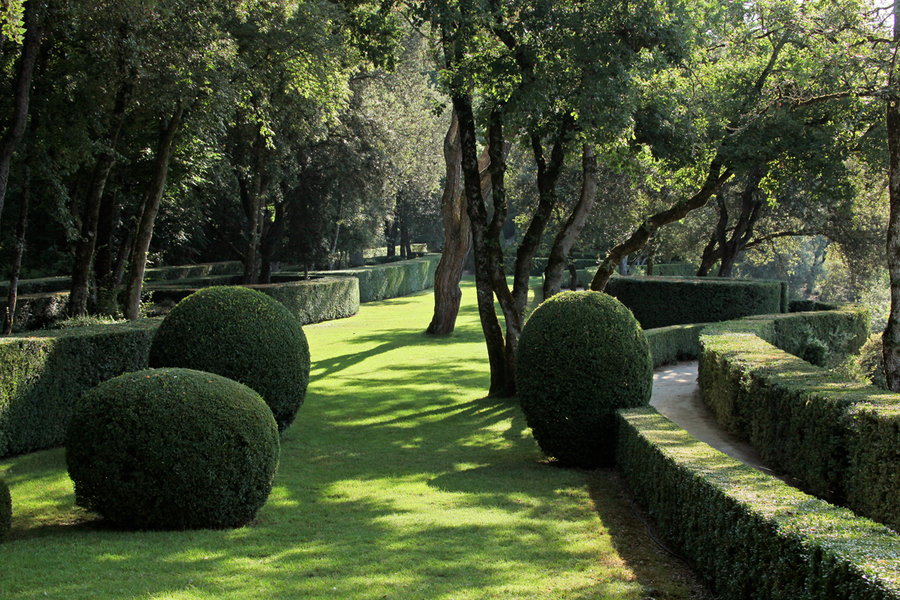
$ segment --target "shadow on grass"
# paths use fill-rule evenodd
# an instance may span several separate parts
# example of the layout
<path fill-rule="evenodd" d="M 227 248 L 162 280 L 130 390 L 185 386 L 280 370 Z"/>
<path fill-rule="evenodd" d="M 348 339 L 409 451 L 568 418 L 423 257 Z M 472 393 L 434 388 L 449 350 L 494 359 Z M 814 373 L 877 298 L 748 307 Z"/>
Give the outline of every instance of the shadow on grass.
<path fill-rule="evenodd" d="M 353 334 L 351 323 L 334 327 L 335 353 L 315 361 L 307 400 L 282 442 L 281 461 L 272 494 L 252 525 L 233 531 L 123 532 L 105 528 L 102 522 L 64 521 L 79 518 L 69 491 L 35 503 L 30 513 L 17 513 L 17 537 L 0 546 L 0 597 L 113 598 L 340 598 L 367 599 L 594 598 L 639 599 L 647 596 L 634 578 L 630 555 L 615 551 L 604 526 L 609 516 L 589 494 L 585 472 L 556 468 L 544 460 L 514 401 L 479 397 L 489 383 L 475 307 L 463 306 L 459 329 L 451 336 L 436 339 L 416 330 L 363 330 Z M 66 477 L 62 452 L 42 453 L 44 465 L 24 456 L 0 467 L 18 494 L 37 494 L 43 483 Z M 415 298 L 384 303 L 388 311 L 404 310 L 416 304 Z M 627 544 L 632 532 L 613 528 L 616 546 Z M 38 522 L 42 511 L 57 514 L 55 521 Z"/>

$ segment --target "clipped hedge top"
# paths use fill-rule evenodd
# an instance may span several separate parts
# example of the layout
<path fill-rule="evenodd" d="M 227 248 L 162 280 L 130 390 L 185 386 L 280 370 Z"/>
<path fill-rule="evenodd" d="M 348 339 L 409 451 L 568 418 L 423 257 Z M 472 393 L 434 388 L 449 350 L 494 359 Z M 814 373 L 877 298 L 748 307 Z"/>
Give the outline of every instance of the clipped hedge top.
<path fill-rule="evenodd" d="M 139 321 L 127 321 L 53 329 L 46 329 L 22 332 L 8 336 L 0 337 L 0 344 L 9 344 L 29 340 L 73 338 L 108 335 L 129 331 L 152 331 L 159 327 L 162 317 L 140 319 Z"/>
<path fill-rule="evenodd" d="M 701 442 L 650 407 L 620 411 L 621 416 L 634 426 L 641 436 L 650 442 L 669 460 L 685 468 L 746 508 L 748 512 L 772 524 L 781 535 L 798 539 L 805 545 L 818 548 L 862 570 L 869 579 L 877 579 L 879 586 L 900 595 L 900 536 L 889 528 L 801 492 L 776 479 L 747 466 Z"/>
<path fill-rule="evenodd" d="M 793 314 L 753 316 L 738 320 L 708 325 L 701 334 L 701 343 L 704 349 L 728 357 L 729 361 L 747 368 L 752 368 L 753 372 L 798 394 L 820 396 L 822 400 L 849 405 L 861 404 L 856 410 L 877 410 L 883 414 L 900 414 L 896 394 L 892 394 L 866 383 L 857 382 L 802 360 L 777 346 L 789 344 L 788 335 L 792 328 L 785 325 L 798 325 L 809 319 L 828 318 L 828 313 L 791 313 Z M 855 314 L 866 313 L 865 309 L 848 305 L 830 313 L 852 319 Z"/>

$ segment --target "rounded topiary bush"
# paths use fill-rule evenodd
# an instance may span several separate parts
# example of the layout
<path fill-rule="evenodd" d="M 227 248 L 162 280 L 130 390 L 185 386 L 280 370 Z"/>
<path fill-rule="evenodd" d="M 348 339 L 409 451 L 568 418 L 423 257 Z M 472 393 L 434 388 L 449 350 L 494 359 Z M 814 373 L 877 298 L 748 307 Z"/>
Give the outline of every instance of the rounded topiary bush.
<path fill-rule="evenodd" d="M 543 452 L 567 465 L 589 468 L 611 464 L 614 460 L 615 428 L 614 412 L 618 409 L 644 406 L 649 403 L 653 380 L 653 369 L 648 342 L 636 319 L 622 303 L 607 294 L 595 292 L 566 292 L 550 298 L 535 310 L 522 331 L 517 351 L 517 386 L 519 400 L 528 424 Z"/>
<path fill-rule="evenodd" d="M 0 541 L 2 541 L 10 531 L 11 525 L 12 508 L 10 492 L 4 481 L 0 478 Z"/>
<path fill-rule="evenodd" d="M 293 421 L 304 400 L 309 379 L 310 359 L 307 341 L 299 321 L 279 302 L 261 292 L 241 287 L 213 287 L 198 291 L 178 303 L 163 320 L 151 344 L 149 359 L 149 367 L 179 367 L 211 372 L 245 384 L 259 393 L 272 410 L 280 431 L 284 431 Z"/>
<path fill-rule="evenodd" d="M 125 529 L 179 529 L 239 527 L 251 521 L 270 493 L 279 458 L 279 435 L 272 413 L 257 393 L 242 384 L 214 374 L 186 369 L 152 369 L 115 377 L 88 391 L 74 409 L 67 432 L 66 458 L 69 474 L 75 484 L 76 504 L 99 514 Z"/>

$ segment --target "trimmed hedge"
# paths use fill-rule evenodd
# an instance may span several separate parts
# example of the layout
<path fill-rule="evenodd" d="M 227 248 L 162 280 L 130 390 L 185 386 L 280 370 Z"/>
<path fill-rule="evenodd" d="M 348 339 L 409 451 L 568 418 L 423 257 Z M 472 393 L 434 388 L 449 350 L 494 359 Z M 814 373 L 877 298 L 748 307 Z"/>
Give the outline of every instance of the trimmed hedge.
<path fill-rule="evenodd" d="M 360 302 L 359 279 L 340 276 L 287 283 L 251 286 L 281 302 L 302 325 L 350 317 L 359 313 Z"/>
<path fill-rule="evenodd" d="M 26 279 L 19 280 L 17 284 L 17 292 L 18 296 L 36 294 L 43 294 L 59 292 L 69 292 L 71 285 L 69 276 L 57 276 L 44 278 Z M 4 297 L 8 296 L 10 281 L 4 281 L 0 283 L 0 294 Z"/>
<path fill-rule="evenodd" d="M 75 408 L 68 430 L 65 461 L 74 484 L 77 505 L 98 513 L 119 527 L 131 529 L 237 528 L 251 521 L 270 493 L 279 458 L 279 432 L 271 411 L 256 392 L 237 382 L 210 373 L 186 369 L 152 369 L 119 376 L 87 392 Z"/>
<path fill-rule="evenodd" d="M 363 303 L 404 296 L 433 286 L 435 271 L 440 260 L 440 255 L 432 254 L 421 258 L 380 265 L 340 271 L 330 271 L 323 273 L 330 276 L 343 277 L 356 277 L 359 281 L 359 299 Z"/>
<path fill-rule="evenodd" d="M 101 382 L 126 372 L 145 369 L 151 340 L 160 322 L 157 318 L 136 322 L 43 331 L 32 334 L 0 338 L 0 458 L 60 445 L 64 442 L 66 429 L 73 406 L 83 393 Z"/>
<path fill-rule="evenodd" d="M 149 356 L 149 366 L 193 369 L 217 374 L 242 383 L 259 393 L 271 409 L 280 431 L 284 431 L 293 421 L 304 400 L 309 380 L 310 358 L 308 343 L 300 324 L 283 304 L 262 292 L 244 287 L 212 287 L 198 291 L 177 304 L 162 321 L 152 341 Z"/>
<path fill-rule="evenodd" d="M 645 330 L 673 325 L 715 322 L 730 320 L 752 315 L 787 312 L 787 283 L 780 281 L 730 279 L 643 277 L 614 277 L 609 280 L 605 291 L 618 299 L 632 311 Z"/>
<path fill-rule="evenodd" d="M 650 408 L 619 412 L 618 464 L 638 499 L 648 510 L 666 539 L 694 563 L 720 598 L 731 600 L 786 600 L 809 599 L 873 600 L 900 599 L 900 538 L 894 531 L 842 509 L 808 496 L 707 446 Z"/>
<path fill-rule="evenodd" d="M 299 275 L 289 276 L 281 275 L 282 283 L 242 286 L 260 291 L 284 304 L 299 322 L 303 325 L 352 316 L 359 312 L 359 283 L 355 278 L 345 277 L 327 277 L 305 280 Z M 153 302 L 178 302 L 201 289 L 208 287 L 239 285 L 240 277 L 224 276 L 188 281 L 189 287 L 180 284 L 149 287 L 148 291 L 152 292 Z"/>
<path fill-rule="evenodd" d="M 699 364 L 699 382 L 702 400 L 716 413 L 719 422 L 724 428 L 749 441 L 768 464 L 802 481 L 806 489 L 819 497 L 838 499 L 860 514 L 895 527 L 900 527 L 900 455 L 895 451 L 900 445 L 900 397 L 848 379 L 797 358 L 772 344 L 789 345 L 791 332 L 803 331 L 798 325 L 806 321 L 810 329 L 832 327 L 832 337 L 839 342 L 849 340 L 846 350 L 865 338 L 866 319 L 859 316 L 862 311 L 846 307 L 830 314 L 806 313 L 717 324 L 706 328 L 701 338 L 702 352 Z"/>
<path fill-rule="evenodd" d="M 244 267 L 242 263 L 237 261 L 228 261 L 226 262 L 209 263 L 190 265 L 181 265 L 151 268 L 145 271 L 145 281 L 178 280 L 215 276 L 234 275 L 239 275 L 243 273 Z"/>
<path fill-rule="evenodd" d="M 609 465 L 614 462 L 615 440 L 615 411 L 620 408 L 645 406 L 649 403 L 653 384 L 653 369 L 647 340 L 634 317 L 624 305 L 608 295 L 595 292 L 569 292 L 559 293 L 541 304 L 531 315 L 522 331 L 516 353 L 518 398 L 527 422 L 543 452 L 564 464 L 586 468 Z"/>
<path fill-rule="evenodd" d="M 7 536 L 11 528 L 12 508 L 11 497 L 9 489 L 5 482 L 0 478 L 0 542 Z"/>
<path fill-rule="evenodd" d="M 707 324 L 694 324 L 690 325 L 676 325 L 646 330 L 644 332 L 649 344 L 654 368 L 681 360 L 692 360 L 698 358 L 701 350 L 700 343 L 700 334 Z"/>

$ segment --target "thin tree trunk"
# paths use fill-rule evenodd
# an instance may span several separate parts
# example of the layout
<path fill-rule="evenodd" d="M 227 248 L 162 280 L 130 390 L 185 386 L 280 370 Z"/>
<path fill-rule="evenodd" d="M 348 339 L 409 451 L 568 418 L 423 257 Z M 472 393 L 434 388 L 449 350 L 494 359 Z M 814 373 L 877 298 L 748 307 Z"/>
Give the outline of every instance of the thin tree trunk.
<path fill-rule="evenodd" d="M 0 215 L 2 212 L 12 159 L 24 134 L 28 118 L 31 83 L 37 56 L 43 35 L 41 22 L 46 3 L 39 0 L 29 0 L 25 5 L 24 21 L 26 29 L 20 56 L 16 69 L 16 75 L 13 91 L 13 106 L 9 124 L 0 141 Z"/>
<path fill-rule="evenodd" d="M 711 164 L 705 183 L 694 196 L 676 204 L 665 211 L 656 214 L 645 220 L 632 234 L 626 241 L 613 248 L 601 262 L 597 272 L 591 283 L 591 289 L 595 291 L 603 291 L 622 258 L 641 250 L 650 238 L 660 227 L 682 219 L 690 212 L 705 205 L 709 199 L 731 176 L 734 172 L 729 168 L 722 170 L 722 166 L 716 158 Z"/>
<path fill-rule="evenodd" d="M 891 306 L 886 329 L 882 334 L 883 348 L 883 359 L 887 386 L 891 391 L 900 392 L 900 86 L 895 78 L 897 65 L 891 64 L 890 87 L 891 95 L 887 101 L 886 112 L 886 120 L 889 154 L 889 188 L 890 210 L 886 246 L 890 285 Z M 894 39 L 895 47 L 900 41 L 900 2 L 894 4 Z"/>
<path fill-rule="evenodd" d="M 492 258 L 488 243 L 488 223 L 487 210 L 481 196 L 481 178 L 478 167 L 477 141 L 471 94 L 458 92 L 452 96 L 453 105 L 458 117 L 461 153 L 461 167 L 468 213 L 471 225 L 475 267 L 477 305 L 486 343 L 491 376 L 489 395 L 502 395 L 506 389 L 505 346 L 503 334 L 494 306 L 494 299 Z"/>
<path fill-rule="evenodd" d="M 746 185 L 741 195 L 741 212 L 730 239 L 726 239 L 725 231 L 720 228 L 719 245 L 722 250 L 718 277 L 731 277 L 734 265 L 738 256 L 745 248 L 753 234 L 753 229 L 761 213 L 763 203 L 757 194 L 759 186 L 767 171 L 766 166 L 756 166 L 748 173 Z M 724 211 L 724 200 L 721 207 Z M 727 226 L 727 215 L 725 221 Z"/>
<path fill-rule="evenodd" d="M 175 136 L 181 124 L 185 109 L 185 105 L 180 103 L 167 123 L 163 122 L 157 151 L 153 178 L 143 198 L 131 259 L 123 311 L 127 320 L 139 320 L 143 278 L 147 260 L 147 255 L 152 237 L 155 220 L 164 193 L 170 161 L 175 149 Z"/>
<path fill-rule="evenodd" d="M 30 196 L 30 188 L 28 170 L 26 166 L 21 202 L 16 230 L 16 246 L 12 272 L 10 278 L 6 309 L 2 329 L 2 334 L 7 335 L 11 333 L 14 320 L 17 301 L 17 290 L 23 256 L 25 251 L 25 242 Z"/>
<path fill-rule="evenodd" d="M 598 168 L 592 145 L 585 143 L 583 147 L 582 156 L 582 185 L 579 200 L 571 215 L 554 240 L 545 271 L 543 287 L 543 300 L 547 299 L 561 290 L 563 277 L 569 254 L 575 242 L 579 236 L 595 203 L 598 184 Z"/>
<path fill-rule="evenodd" d="M 85 202 L 81 219 L 81 234 L 76 244 L 71 281 L 71 289 L 67 309 L 69 316 L 81 316 L 87 313 L 88 288 L 90 274 L 98 233 L 98 226 L 105 186 L 110 172 L 115 162 L 114 153 L 123 124 L 132 88 L 129 78 L 121 83 L 117 92 L 111 117 L 106 149 L 97 158 Z"/>

